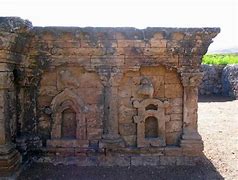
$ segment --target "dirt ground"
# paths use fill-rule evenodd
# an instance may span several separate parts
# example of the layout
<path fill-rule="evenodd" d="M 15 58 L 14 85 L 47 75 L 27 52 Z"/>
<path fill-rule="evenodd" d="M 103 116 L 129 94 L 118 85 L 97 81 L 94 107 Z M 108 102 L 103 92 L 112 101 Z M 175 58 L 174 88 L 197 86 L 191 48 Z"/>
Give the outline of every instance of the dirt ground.
<path fill-rule="evenodd" d="M 203 138 L 205 148 L 204 153 L 209 161 L 210 160 L 220 174 L 226 179 L 238 179 L 238 100 L 233 101 L 223 98 L 204 98 L 204 97 L 200 99 L 198 113 L 199 117 L 198 122 L 199 131 Z"/>
<path fill-rule="evenodd" d="M 120 180 L 131 179 L 141 180 L 150 179 L 174 179 L 178 180 L 189 179 L 194 180 L 198 179 L 200 180 L 205 179 L 209 180 L 218 179 L 223 179 L 238 180 L 238 100 L 232 101 L 225 98 L 204 97 L 200 99 L 198 113 L 199 111 L 199 131 L 203 138 L 205 147 L 204 153 L 209 162 L 207 163 L 191 167 L 183 166 L 177 166 L 141 167 L 79 167 L 71 165 L 69 166 L 59 165 L 55 166 L 50 164 L 34 164 L 21 173 L 19 180 L 39 180 L 43 179 L 48 180 L 61 180 L 65 179 L 69 180 L 84 179 L 94 180 L 101 179 L 115 180 L 120 179 Z"/>

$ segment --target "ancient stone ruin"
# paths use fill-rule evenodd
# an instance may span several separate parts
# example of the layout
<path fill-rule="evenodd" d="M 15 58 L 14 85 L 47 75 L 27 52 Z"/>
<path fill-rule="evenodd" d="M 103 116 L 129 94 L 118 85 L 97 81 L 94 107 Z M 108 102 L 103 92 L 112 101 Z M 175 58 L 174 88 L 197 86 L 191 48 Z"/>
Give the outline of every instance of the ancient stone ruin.
<path fill-rule="evenodd" d="M 32 27 L 31 22 L 13 17 L 1 17 L 0 22 L 0 168 L 1 175 L 9 174 L 17 170 L 21 164 L 34 157 L 42 158 L 47 157 L 74 157 L 80 165 L 117 165 L 121 166 L 140 165 L 164 165 L 168 164 L 183 165 L 189 165 L 194 163 L 198 157 L 202 156 L 203 142 L 197 130 L 197 106 L 198 86 L 202 78 L 202 74 L 200 70 L 201 58 L 206 52 L 211 41 L 219 32 L 219 28 L 147 28 L 142 30 L 133 28 L 106 28 L 50 27 Z"/>

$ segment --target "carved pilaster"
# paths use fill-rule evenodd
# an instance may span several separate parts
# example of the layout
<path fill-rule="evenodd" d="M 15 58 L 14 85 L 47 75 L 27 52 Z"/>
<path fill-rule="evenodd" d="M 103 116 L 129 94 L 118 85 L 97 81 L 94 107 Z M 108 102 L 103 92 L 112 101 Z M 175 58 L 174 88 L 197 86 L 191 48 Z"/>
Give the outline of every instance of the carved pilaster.
<path fill-rule="evenodd" d="M 203 77 L 203 73 L 199 72 L 201 73 L 181 73 L 181 77 L 183 86 L 186 87 L 188 86 L 193 87 L 198 87 L 201 82 Z"/>
<path fill-rule="evenodd" d="M 15 145 L 11 142 L 11 135 L 13 130 L 12 129 L 10 124 L 13 124 L 15 118 L 14 114 L 16 113 L 11 112 L 11 109 L 10 104 L 12 100 L 9 97 L 9 91 L 13 91 L 13 76 L 12 72 L 0 72 L 0 125 L 0 176 L 8 176 L 18 168 L 20 163 L 20 156 L 19 152 L 15 149 Z"/>
<path fill-rule="evenodd" d="M 0 43 L 1 48 L 0 57 L 0 120 L 0 176 L 9 176 L 17 170 L 20 164 L 21 159 L 19 153 L 16 149 L 15 144 L 12 143 L 12 140 L 16 134 L 16 126 L 17 116 L 16 107 L 17 103 L 16 96 L 17 91 L 15 86 L 17 78 L 15 72 L 16 74 L 16 69 L 19 69 L 22 58 L 20 51 L 23 51 L 26 41 L 25 35 L 32 27 L 31 23 L 26 20 L 22 20 L 21 18 L 13 17 L 0 17 Z M 23 34 L 24 38 L 21 38 Z"/>
<path fill-rule="evenodd" d="M 21 162 L 21 160 L 20 153 L 14 148 L 16 148 L 14 143 L 8 142 L 9 143 L 1 144 L 0 147 L 0 177 L 3 176 L 10 176 L 18 169 Z"/>
<path fill-rule="evenodd" d="M 103 147 L 107 147 L 124 146 L 124 144 L 119 134 L 118 133 L 118 108 L 119 110 L 118 103 L 118 89 L 119 83 L 122 78 L 122 73 L 118 72 L 111 72 L 111 71 L 104 74 L 100 74 L 101 79 L 104 86 L 104 114 L 104 125 L 105 123 L 103 138 L 101 146 Z"/>
<path fill-rule="evenodd" d="M 197 126 L 197 122 L 198 116 L 197 117 L 198 99 L 198 87 L 201 82 L 203 75 L 203 73 L 181 73 L 182 83 L 184 88 L 183 103 L 183 132 L 182 139 L 180 144 L 183 149 L 184 149 L 184 153 L 187 155 L 190 153 L 197 155 L 198 155 L 202 152 L 203 148 L 203 143 L 201 137 L 198 132 Z"/>

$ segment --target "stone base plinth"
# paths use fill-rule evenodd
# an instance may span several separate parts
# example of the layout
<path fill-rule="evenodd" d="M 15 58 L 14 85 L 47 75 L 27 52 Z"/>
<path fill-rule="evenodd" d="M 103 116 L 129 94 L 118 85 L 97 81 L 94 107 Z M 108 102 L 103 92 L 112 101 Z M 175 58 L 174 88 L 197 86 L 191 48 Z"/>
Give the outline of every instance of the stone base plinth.
<path fill-rule="evenodd" d="M 89 141 L 87 140 L 69 139 L 52 139 L 47 141 L 47 146 L 48 147 L 41 149 L 43 153 L 45 153 L 49 155 L 66 156 L 81 156 L 86 154 L 87 150 L 90 150 L 89 145 Z"/>
<path fill-rule="evenodd" d="M 135 166 L 161 166 L 172 165 L 185 166 L 183 165 L 190 166 L 194 166 L 205 160 L 205 158 L 196 156 L 189 156 L 191 157 L 183 156 L 169 156 L 150 154 L 145 155 L 133 154 L 127 154 L 109 153 L 105 154 L 101 153 L 101 154 L 90 156 L 84 155 L 86 156 L 69 156 L 65 157 L 61 156 L 43 156 L 38 159 L 35 159 L 36 162 L 41 163 L 66 164 L 65 165 L 73 164 L 79 166 L 128 166 L 126 167 Z"/>
<path fill-rule="evenodd" d="M 196 133 L 195 134 L 183 135 L 181 140 L 180 142 L 180 146 L 182 149 L 182 154 L 186 156 L 201 156 L 203 153 L 204 147 L 203 140 L 202 140 L 200 135 Z"/>
<path fill-rule="evenodd" d="M 7 176 L 11 176 L 19 169 L 21 161 L 21 157 L 19 152 L 16 150 L 14 145 L 12 144 L 8 144 L 4 145 L 0 145 L 0 177 Z"/>
<path fill-rule="evenodd" d="M 169 146 L 171 147 L 151 148 L 124 148 L 112 149 L 106 152 L 101 149 L 95 152 L 93 149 L 87 148 L 82 149 L 74 148 L 48 148 L 41 150 L 45 153 L 39 159 L 35 158 L 36 162 L 43 162 L 57 164 L 74 164 L 80 166 L 137 166 L 146 165 L 150 166 L 165 165 L 185 165 L 192 166 L 196 165 L 202 161 L 206 159 L 201 153 L 196 156 L 195 154 L 183 154 L 185 149 L 181 147 L 175 146 Z"/>
<path fill-rule="evenodd" d="M 105 134 L 107 135 L 103 135 L 103 139 L 101 140 L 99 144 L 99 148 L 103 149 L 104 148 L 109 149 L 113 149 L 118 148 L 125 147 L 125 144 L 122 139 L 119 135 L 115 135 Z"/>
<path fill-rule="evenodd" d="M 89 145 L 89 141 L 87 140 L 70 139 L 52 139 L 47 141 L 47 147 L 54 147 L 58 148 L 56 147 L 63 148 L 71 148 L 80 147 L 87 148 Z"/>

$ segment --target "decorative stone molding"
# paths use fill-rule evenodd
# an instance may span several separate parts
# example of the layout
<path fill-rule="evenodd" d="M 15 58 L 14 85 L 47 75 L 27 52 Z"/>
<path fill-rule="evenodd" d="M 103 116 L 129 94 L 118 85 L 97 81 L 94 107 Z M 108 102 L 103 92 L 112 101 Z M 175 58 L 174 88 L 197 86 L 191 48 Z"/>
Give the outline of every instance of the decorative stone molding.
<path fill-rule="evenodd" d="M 13 172 L 17 171 L 19 169 L 21 162 L 21 157 L 20 153 L 16 150 L 16 148 L 15 144 L 11 143 L 7 143 L 3 145 L 0 144 L 0 177 L 3 176 L 11 176 Z"/>
<path fill-rule="evenodd" d="M 197 115 L 198 91 L 198 87 L 201 82 L 203 77 L 203 73 L 181 73 L 182 83 L 184 87 L 183 106 L 183 132 L 182 137 L 180 142 L 180 146 L 183 148 L 183 152 L 188 154 L 192 154 L 200 156 L 202 152 L 203 148 L 203 142 L 200 135 L 199 135 L 197 127 Z"/>
<path fill-rule="evenodd" d="M 185 87 L 187 86 L 198 87 L 201 82 L 203 77 L 203 73 L 181 73 L 181 77 L 183 86 Z"/>
<path fill-rule="evenodd" d="M 84 114 L 86 110 L 86 107 L 84 103 L 78 95 L 71 90 L 66 88 L 64 91 L 59 94 L 52 100 L 51 105 L 53 122 L 51 134 L 51 139 L 53 140 L 58 139 L 59 141 L 59 138 L 63 144 L 63 141 L 69 141 L 71 140 L 76 141 L 73 139 L 81 140 L 85 142 L 86 139 L 87 141 L 87 129 L 85 116 Z M 68 131 L 72 131 L 75 132 L 75 137 L 64 137 L 62 131 L 64 127 L 63 126 L 63 120 L 68 121 L 75 121 L 75 123 L 76 127 L 72 126 L 71 128 L 76 128 L 74 129 L 68 129 Z M 72 118 L 64 119 L 68 117 L 64 116 L 64 112 L 68 110 L 70 114 L 76 114 L 71 117 Z M 50 145 L 54 144 L 51 141 Z"/>
<path fill-rule="evenodd" d="M 133 105 L 138 111 L 138 115 L 134 117 L 134 121 L 137 125 L 137 147 L 161 147 L 166 145 L 165 142 L 165 122 L 168 121 L 169 117 L 165 115 L 165 107 L 167 106 L 167 102 L 163 102 L 157 99 L 146 99 L 140 102 L 138 101 L 133 101 Z M 155 132 L 150 133 L 149 130 L 153 130 Z M 150 127 L 146 124 L 151 123 Z"/>

